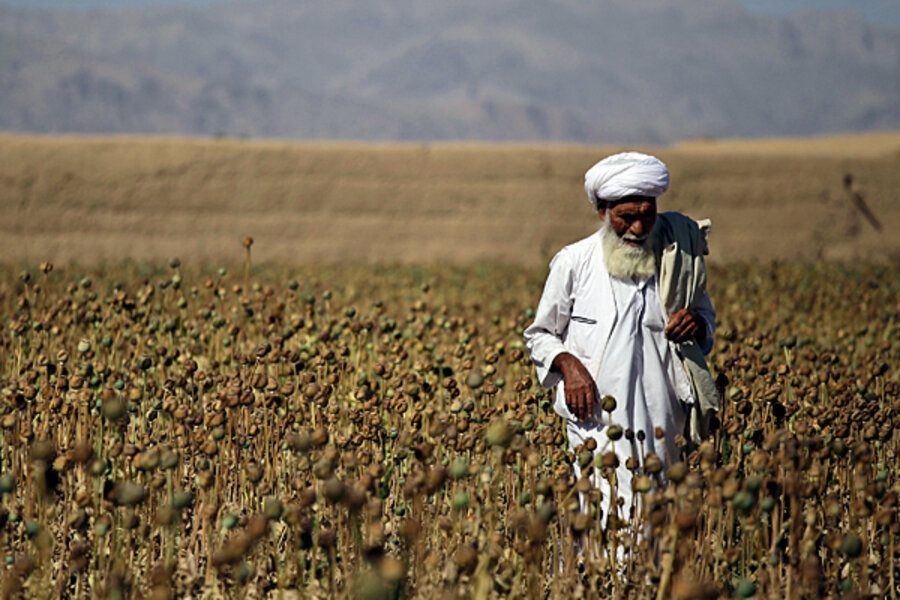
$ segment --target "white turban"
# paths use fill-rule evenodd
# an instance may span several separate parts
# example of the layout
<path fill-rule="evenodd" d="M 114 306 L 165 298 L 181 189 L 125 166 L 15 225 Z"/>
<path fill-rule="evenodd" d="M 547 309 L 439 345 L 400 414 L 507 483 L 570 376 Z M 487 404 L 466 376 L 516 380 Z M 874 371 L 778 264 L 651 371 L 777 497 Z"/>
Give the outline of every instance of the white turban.
<path fill-rule="evenodd" d="M 596 207 L 598 201 L 613 201 L 634 195 L 656 197 L 668 190 L 669 174 L 666 165 L 656 157 L 636 152 L 626 152 L 610 156 L 602 160 L 589 169 L 585 175 L 585 189 L 591 203 Z"/>

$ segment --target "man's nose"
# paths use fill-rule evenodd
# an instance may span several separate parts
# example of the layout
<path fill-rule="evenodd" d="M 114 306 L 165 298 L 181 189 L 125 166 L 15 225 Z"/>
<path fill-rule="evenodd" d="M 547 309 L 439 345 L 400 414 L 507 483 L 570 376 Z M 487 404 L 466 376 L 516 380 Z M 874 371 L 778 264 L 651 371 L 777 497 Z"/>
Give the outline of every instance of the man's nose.
<path fill-rule="evenodd" d="M 632 235 L 639 236 L 643 235 L 644 231 L 644 223 L 639 219 L 633 222 L 629 230 Z"/>

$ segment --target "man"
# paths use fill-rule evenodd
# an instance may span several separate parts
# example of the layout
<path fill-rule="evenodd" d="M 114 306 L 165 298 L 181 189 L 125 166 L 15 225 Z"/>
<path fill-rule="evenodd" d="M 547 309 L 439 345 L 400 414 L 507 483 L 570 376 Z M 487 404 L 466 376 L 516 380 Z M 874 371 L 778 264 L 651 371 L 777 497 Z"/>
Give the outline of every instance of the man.
<path fill-rule="evenodd" d="M 621 498 L 617 516 L 629 520 L 632 504 L 631 473 L 625 463 L 632 456 L 640 466 L 651 451 L 660 457 L 664 476 L 667 465 L 680 459 L 674 437 L 684 433 L 694 444 L 702 441 L 710 415 L 718 409 L 718 394 L 703 357 L 712 348 L 715 314 L 706 290 L 704 259 L 709 222 L 699 224 L 679 213 L 657 213 L 657 198 L 669 188 L 668 168 L 656 157 L 630 152 L 613 155 L 594 165 L 585 175 L 585 190 L 601 220 L 599 232 L 564 248 L 550 262 L 550 271 L 533 323 L 524 333 L 540 381 L 546 389 L 558 384 L 554 408 L 565 419 L 571 451 L 591 437 L 597 442 L 595 453 L 616 452 L 616 496 Z M 609 500 L 612 490 L 605 478 L 593 477 L 603 496 L 604 513 L 617 509 Z M 609 395 L 617 401 L 611 413 L 601 410 L 601 400 Z M 576 478 L 581 471 L 575 464 Z"/>

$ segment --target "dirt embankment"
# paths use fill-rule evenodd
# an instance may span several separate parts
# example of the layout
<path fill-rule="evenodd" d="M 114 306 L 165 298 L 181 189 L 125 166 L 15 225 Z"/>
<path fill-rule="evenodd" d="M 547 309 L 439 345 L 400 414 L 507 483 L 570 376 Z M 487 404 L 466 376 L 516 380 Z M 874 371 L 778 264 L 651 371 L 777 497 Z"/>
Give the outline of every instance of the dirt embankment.
<path fill-rule="evenodd" d="M 242 236 L 255 237 L 254 260 L 344 262 L 462 263 L 483 260 L 537 264 L 547 260 L 558 248 L 593 231 L 597 224 L 582 188 L 583 173 L 597 160 L 621 147 L 438 144 L 377 145 L 157 138 L 107 138 L 0 136 L 0 249 L 4 262 L 52 260 L 56 262 L 137 259 L 240 260 Z M 644 150 L 655 153 L 670 165 L 672 188 L 660 201 L 660 210 L 676 210 L 713 221 L 712 260 L 748 259 L 885 258 L 900 254 L 900 133 L 796 140 L 700 141 Z"/>

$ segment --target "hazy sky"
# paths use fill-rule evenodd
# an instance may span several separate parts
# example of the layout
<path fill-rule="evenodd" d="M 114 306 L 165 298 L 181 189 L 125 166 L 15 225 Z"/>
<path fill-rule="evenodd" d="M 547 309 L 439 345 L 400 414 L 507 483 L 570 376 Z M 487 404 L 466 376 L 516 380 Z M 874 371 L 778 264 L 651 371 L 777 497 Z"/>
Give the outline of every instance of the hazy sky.
<path fill-rule="evenodd" d="M 900 25 L 900 0 L 734 0 L 754 11 L 775 14 L 786 14 L 798 11 L 830 9 L 855 12 L 877 23 Z M 0 0 L 0 4 L 22 7 L 49 8 L 107 8 L 135 5 L 183 4 L 197 6 L 213 4 L 224 0 Z"/>

